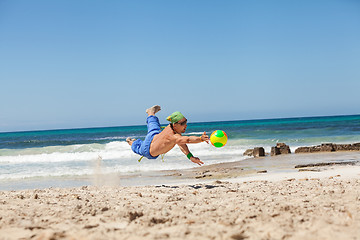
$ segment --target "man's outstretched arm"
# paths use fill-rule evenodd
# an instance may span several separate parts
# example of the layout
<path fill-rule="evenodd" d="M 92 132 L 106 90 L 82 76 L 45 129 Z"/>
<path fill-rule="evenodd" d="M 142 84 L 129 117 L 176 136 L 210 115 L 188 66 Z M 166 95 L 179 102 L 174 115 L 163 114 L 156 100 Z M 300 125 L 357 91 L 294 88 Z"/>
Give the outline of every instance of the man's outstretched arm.
<path fill-rule="evenodd" d="M 190 143 L 199 143 L 205 141 L 208 143 L 209 143 L 209 138 L 206 134 L 206 132 L 204 132 L 200 137 L 194 136 L 185 136 L 177 135 L 173 136 L 176 138 L 176 143 L 180 148 L 183 153 L 193 162 L 199 165 L 203 164 L 203 162 L 198 158 L 193 156 L 189 150 L 187 145 L 185 144 Z"/>
<path fill-rule="evenodd" d="M 179 135 L 175 136 L 176 138 L 176 143 L 177 145 L 181 145 L 191 143 L 199 143 L 205 141 L 208 143 L 209 143 L 209 139 L 208 134 L 207 136 L 205 131 L 200 137 L 196 136 L 183 136 Z"/>
<path fill-rule="evenodd" d="M 201 166 L 201 164 L 205 164 L 197 157 L 192 156 L 191 152 L 189 150 L 187 145 L 185 144 L 178 144 L 178 145 L 181 150 L 192 162 L 197 164 Z"/>

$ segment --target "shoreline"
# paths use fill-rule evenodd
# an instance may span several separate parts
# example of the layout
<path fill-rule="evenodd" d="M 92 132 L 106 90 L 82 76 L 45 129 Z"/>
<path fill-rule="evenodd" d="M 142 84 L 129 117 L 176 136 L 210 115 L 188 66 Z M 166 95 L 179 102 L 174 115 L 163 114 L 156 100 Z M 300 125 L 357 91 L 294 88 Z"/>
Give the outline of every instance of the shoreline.
<path fill-rule="evenodd" d="M 289 154 L 283 155 L 259 157 L 255 158 L 251 157 L 240 161 L 228 162 L 201 166 L 187 169 L 154 171 L 124 174 L 117 173 L 105 174 L 101 174 L 101 169 L 95 168 L 93 174 L 88 176 L 56 177 L 0 181 L 0 191 L 13 190 L 38 189 L 43 189 L 52 187 L 65 188 L 87 186 L 139 186 L 164 185 L 194 184 L 214 181 L 215 180 L 231 180 L 236 178 L 243 179 L 271 178 L 274 174 L 280 176 L 283 174 L 285 179 L 287 175 L 292 176 L 298 175 L 302 176 L 306 173 L 298 174 L 299 171 L 323 172 L 335 166 L 330 165 L 328 166 L 317 166 L 305 168 L 297 168 L 298 165 L 303 165 L 312 164 L 316 165 L 324 163 L 332 164 L 333 163 L 354 163 L 356 168 L 360 163 L 360 156 L 359 152 L 336 152 L 326 153 L 322 152 L 320 153 Z"/>

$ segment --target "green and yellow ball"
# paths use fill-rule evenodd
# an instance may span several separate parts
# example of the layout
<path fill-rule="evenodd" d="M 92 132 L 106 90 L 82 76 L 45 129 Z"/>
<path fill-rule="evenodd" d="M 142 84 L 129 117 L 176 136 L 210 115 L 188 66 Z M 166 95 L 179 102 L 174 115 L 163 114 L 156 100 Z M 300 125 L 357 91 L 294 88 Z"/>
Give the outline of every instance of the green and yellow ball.
<path fill-rule="evenodd" d="M 227 135 L 224 131 L 220 130 L 215 130 L 211 135 L 210 137 L 210 141 L 212 145 L 218 148 L 225 146 L 225 143 L 226 145 L 228 139 Z"/>

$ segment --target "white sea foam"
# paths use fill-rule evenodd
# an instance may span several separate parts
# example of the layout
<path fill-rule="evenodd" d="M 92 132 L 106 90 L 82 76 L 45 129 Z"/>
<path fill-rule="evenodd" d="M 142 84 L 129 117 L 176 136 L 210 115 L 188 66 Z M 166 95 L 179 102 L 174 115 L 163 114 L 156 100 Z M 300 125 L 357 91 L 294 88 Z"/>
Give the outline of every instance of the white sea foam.
<path fill-rule="evenodd" d="M 114 137 L 108 137 L 96 138 L 93 140 L 122 140 L 126 139 L 126 137 L 120 136 L 116 137 L 118 136 Z"/>
<path fill-rule="evenodd" d="M 16 150 L 6 149 L 0 149 L 0 179 L 16 179 L 44 177 L 82 176 L 94 174 L 94 165 L 100 155 L 101 159 L 101 171 L 103 174 L 112 173 L 122 173 L 141 172 L 161 170 L 166 170 L 183 169 L 197 167 L 194 163 L 190 162 L 177 146 L 165 154 L 164 161 L 159 157 L 155 160 L 149 160 L 145 158 L 139 163 L 137 160 L 141 157 L 133 152 L 130 147 L 125 141 L 114 141 L 104 144 L 92 143 L 94 144 L 81 144 L 65 146 L 51 146 L 40 148 L 33 148 Z M 263 146 L 266 152 L 270 152 L 271 146 L 275 146 L 279 139 L 237 139 L 235 140 L 229 140 L 226 146 L 222 148 L 216 148 L 210 144 L 204 142 L 199 144 L 188 144 L 189 149 L 194 155 L 198 157 L 206 164 L 212 164 L 242 160 L 246 158 L 242 155 L 246 149 Z M 296 146 L 290 146 L 292 152 L 302 144 L 297 143 Z"/>
<path fill-rule="evenodd" d="M 198 166 L 186 159 L 186 157 L 177 146 L 166 154 L 163 161 L 160 156 L 155 160 L 149 160 L 145 158 L 139 163 L 137 160 L 141 157 L 133 152 L 130 147 L 125 141 L 115 141 L 105 144 L 91 144 L 49 147 L 18 150 L 14 150 L 4 149 L 0 150 L 0 166 L 6 166 L 0 169 L 0 179 L 18 179 L 40 177 L 49 177 L 74 176 L 90 175 L 94 173 L 94 164 L 100 155 L 102 159 L 101 164 L 101 169 L 102 173 L 120 173 L 141 172 L 161 170 L 169 170 L 190 168 Z M 196 144 L 188 144 L 189 148 L 194 155 L 198 157 L 207 164 L 211 164 L 246 159 L 242 155 L 245 149 L 236 145 L 232 145 L 231 140 L 225 148 L 216 148 L 209 144 L 204 143 Z"/>

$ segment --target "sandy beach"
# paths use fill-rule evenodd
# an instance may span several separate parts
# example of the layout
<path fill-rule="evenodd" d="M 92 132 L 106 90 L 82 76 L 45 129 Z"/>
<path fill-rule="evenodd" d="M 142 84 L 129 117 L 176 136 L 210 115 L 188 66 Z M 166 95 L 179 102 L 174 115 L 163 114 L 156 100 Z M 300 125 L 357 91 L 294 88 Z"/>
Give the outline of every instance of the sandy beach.
<path fill-rule="evenodd" d="M 349 165 L 314 166 L 291 172 L 272 171 L 270 166 L 264 171 L 259 171 L 252 174 L 234 176 L 234 168 L 245 172 L 246 164 L 241 168 L 234 167 L 238 162 L 228 166 L 220 165 L 197 168 L 190 171 L 183 171 L 170 174 L 198 182 L 144 186 L 87 186 L 72 188 L 51 188 L 30 190 L 0 191 L 0 239 L 238 239 L 360 239 L 360 165 Z M 306 158 L 322 157 L 323 155 L 305 155 Z M 338 154 L 339 158 L 344 155 Z"/>

